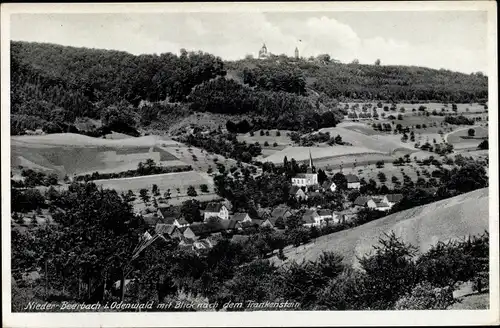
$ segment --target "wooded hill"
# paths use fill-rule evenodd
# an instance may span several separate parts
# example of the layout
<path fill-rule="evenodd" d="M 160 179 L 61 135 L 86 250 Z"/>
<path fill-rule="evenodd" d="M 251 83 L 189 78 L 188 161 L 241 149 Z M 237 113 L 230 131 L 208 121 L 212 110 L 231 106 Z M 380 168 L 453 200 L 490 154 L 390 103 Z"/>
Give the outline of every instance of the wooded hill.
<path fill-rule="evenodd" d="M 419 101 L 433 100 L 455 102 L 485 101 L 487 97 L 487 77 L 480 74 L 469 75 L 447 71 L 414 67 L 341 64 L 335 62 L 300 60 L 284 57 L 273 57 L 264 61 L 252 59 L 228 62 L 207 53 L 181 51 L 180 55 L 169 54 L 137 56 L 121 51 L 80 48 L 49 44 L 12 41 L 11 49 L 11 134 L 22 134 L 27 129 L 41 128 L 46 132 L 76 132 L 72 125 L 77 117 L 100 118 L 106 128 L 114 131 L 134 134 L 135 128 L 148 126 L 151 122 L 164 121 L 166 125 L 171 124 L 172 117 L 185 117 L 192 111 L 215 112 L 231 115 L 250 114 L 268 123 L 266 129 L 278 126 L 283 129 L 313 129 L 319 126 L 333 126 L 342 116 L 337 106 L 338 100 L 359 99 L 394 101 L 408 100 Z M 330 116 L 323 118 L 320 114 L 328 111 L 334 111 L 335 121 Z M 145 106 L 140 105 L 143 101 L 147 102 Z"/>

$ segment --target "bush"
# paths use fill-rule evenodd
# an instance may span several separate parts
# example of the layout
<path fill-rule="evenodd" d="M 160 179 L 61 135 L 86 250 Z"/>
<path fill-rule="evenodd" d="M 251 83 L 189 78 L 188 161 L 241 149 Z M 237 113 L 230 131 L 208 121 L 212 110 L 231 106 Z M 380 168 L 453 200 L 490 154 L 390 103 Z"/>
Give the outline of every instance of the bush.
<path fill-rule="evenodd" d="M 450 287 L 445 287 L 441 288 L 433 286 L 428 282 L 424 282 L 419 284 L 409 293 L 397 301 L 394 307 L 397 310 L 444 310 L 454 303 L 453 292 Z"/>
<path fill-rule="evenodd" d="M 197 195 L 197 193 L 194 187 L 193 186 L 189 186 L 187 190 L 187 195 L 191 197 L 196 197 Z"/>
<path fill-rule="evenodd" d="M 208 186 L 206 184 L 202 184 L 201 186 L 200 184 L 200 188 L 201 192 L 207 193 L 209 190 L 208 191 Z"/>

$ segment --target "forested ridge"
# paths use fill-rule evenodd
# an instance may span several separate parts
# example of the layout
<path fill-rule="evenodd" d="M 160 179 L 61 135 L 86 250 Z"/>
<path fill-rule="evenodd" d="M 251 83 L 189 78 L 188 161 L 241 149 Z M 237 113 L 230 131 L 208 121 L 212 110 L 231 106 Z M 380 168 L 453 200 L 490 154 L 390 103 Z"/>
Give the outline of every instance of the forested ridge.
<path fill-rule="evenodd" d="M 343 64 L 275 57 L 265 60 L 248 59 L 228 62 L 208 53 L 180 51 L 179 56 L 171 53 L 137 56 L 121 51 L 79 48 L 50 44 L 12 41 L 11 46 L 11 134 L 23 134 L 27 130 L 43 129 L 47 133 L 75 131 L 73 124 L 78 117 L 100 118 L 105 126 L 102 131 L 84 131 L 94 136 L 110 130 L 137 135 L 136 129 L 146 127 L 153 122 L 163 122 L 165 127 L 172 123 L 172 117 L 183 117 L 194 111 L 219 113 L 231 115 L 250 114 L 276 127 L 288 129 L 311 129 L 325 125 L 318 114 L 330 111 L 334 113 L 337 121 L 343 118 L 337 102 L 353 99 L 396 101 L 426 101 L 467 102 L 487 100 L 487 77 L 481 74 L 469 74 L 415 67 Z M 228 69 L 235 73 L 236 80 L 225 75 Z"/>

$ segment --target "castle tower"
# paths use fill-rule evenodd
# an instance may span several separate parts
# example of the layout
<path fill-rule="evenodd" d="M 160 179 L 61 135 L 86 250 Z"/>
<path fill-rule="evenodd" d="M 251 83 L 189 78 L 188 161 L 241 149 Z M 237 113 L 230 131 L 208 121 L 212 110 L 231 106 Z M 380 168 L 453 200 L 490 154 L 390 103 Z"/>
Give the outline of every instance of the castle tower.
<path fill-rule="evenodd" d="M 259 58 L 267 58 L 268 56 L 267 48 L 265 44 L 265 42 L 259 51 L 258 59 Z"/>
<path fill-rule="evenodd" d="M 295 49 L 295 58 L 298 59 L 299 59 L 299 51 L 297 47 Z"/>

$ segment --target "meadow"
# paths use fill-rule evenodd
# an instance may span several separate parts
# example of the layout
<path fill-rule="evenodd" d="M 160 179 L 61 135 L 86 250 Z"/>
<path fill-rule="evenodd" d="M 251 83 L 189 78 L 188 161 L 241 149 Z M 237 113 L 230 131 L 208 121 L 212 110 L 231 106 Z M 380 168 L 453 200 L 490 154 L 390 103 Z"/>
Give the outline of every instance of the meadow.
<path fill-rule="evenodd" d="M 96 180 L 92 181 L 96 184 L 105 188 L 115 189 L 119 193 L 131 190 L 138 195 L 139 189 L 148 189 L 150 192 L 153 184 L 157 185 L 161 194 L 170 189 L 172 196 L 181 196 L 186 195 L 188 187 L 191 186 L 195 187 L 196 191 L 201 194 L 199 186 L 203 184 L 207 184 L 209 192 L 213 192 L 213 181 L 208 176 L 192 171 L 184 172 L 170 173 L 136 177 L 116 179 Z"/>

